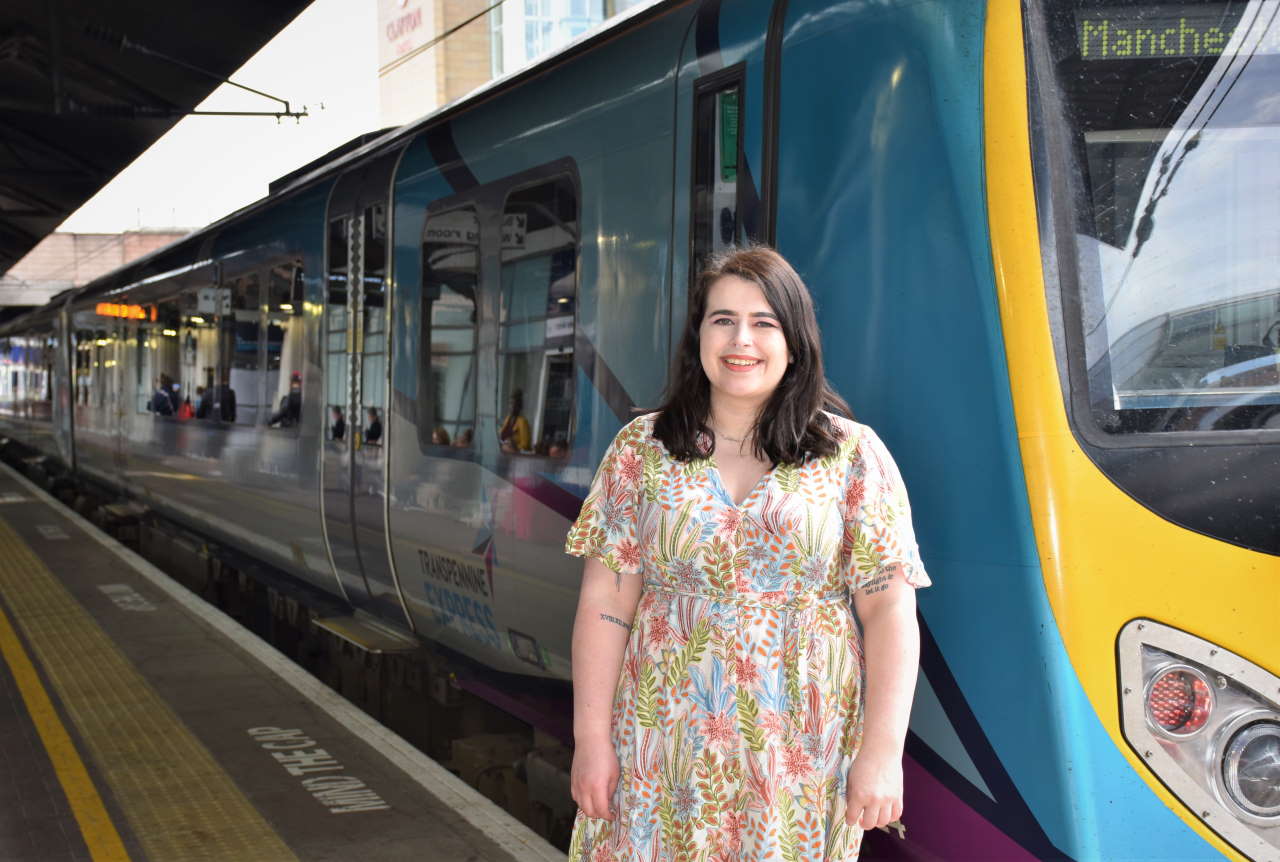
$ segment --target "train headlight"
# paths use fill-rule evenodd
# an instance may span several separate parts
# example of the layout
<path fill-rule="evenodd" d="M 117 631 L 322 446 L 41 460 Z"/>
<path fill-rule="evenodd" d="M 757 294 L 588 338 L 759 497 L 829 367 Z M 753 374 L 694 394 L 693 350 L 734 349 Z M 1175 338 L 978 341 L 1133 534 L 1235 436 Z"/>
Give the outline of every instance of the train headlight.
<path fill-rule="evenodd" d="M 1260 720 L 1248 724 L 1235 732 L 1229 739 L 1222 759 L 1224 788 L 1233 803 L 1254 817 L 1273 819 L 1280 827 L 1280 720 Z"/>
<path fill-rule="evenodd" d="M 1151 620 L 1138 619 L 1123 626 L 1117 644 L 1121 705 L 1121 732 L 1138 757 L 1196 818 L 1249 858 L 1280 859 L 1280 693 L 1280 677 L 1245 658 L 1204 639 Z"/>

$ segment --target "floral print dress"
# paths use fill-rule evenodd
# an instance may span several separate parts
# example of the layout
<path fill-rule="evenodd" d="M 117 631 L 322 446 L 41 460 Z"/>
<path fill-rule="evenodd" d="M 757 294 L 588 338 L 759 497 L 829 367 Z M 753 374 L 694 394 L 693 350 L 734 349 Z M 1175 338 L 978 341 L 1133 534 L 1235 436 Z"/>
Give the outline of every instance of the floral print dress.
<path fill-rule="evenodd" d="M 687 860 L 781 862 L 857 859 L 862 835 L 844 823 L 846 775 L 861 738 L 862 650 L 849 592 L 897 574 L 886 571 L 895 564 L 911 586 L 930 583 L 918 555 L 905 492 L 897 468 L 874 431 L 848 420 L 835 419 L 846 434 L 837 453 L 798 465 L 778 465 L 765 475 L 740 506 L 732 502 L 711 459 L 677 462 L 652 435 L 652 413 L 624 426 L 606 453 L 565 547 L 568 554 L 596 558 L 623 576 L 643 576 L 643 588 L 613 703 L 612 732 L 621 767 L 613 822 L 577 815 L 570 852 L 572 862 L 683 862 Z"/>

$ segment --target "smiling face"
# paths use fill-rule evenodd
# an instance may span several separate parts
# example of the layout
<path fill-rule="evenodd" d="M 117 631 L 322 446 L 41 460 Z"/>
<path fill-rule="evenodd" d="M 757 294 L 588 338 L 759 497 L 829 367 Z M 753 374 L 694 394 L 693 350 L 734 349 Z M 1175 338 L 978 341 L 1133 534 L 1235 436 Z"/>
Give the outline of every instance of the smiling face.
<path fill-rule="evenodd" d="M 699 331 L 701 365 L 711 385 L 712 400 L 729 399 L 758 408 L 770 397 L 785 373 L 789 359 L 787 343 L 777 316 L 756 284 L 733 275 L 726 275 L 713 282 L 707 293 L 706 310 Z"/>

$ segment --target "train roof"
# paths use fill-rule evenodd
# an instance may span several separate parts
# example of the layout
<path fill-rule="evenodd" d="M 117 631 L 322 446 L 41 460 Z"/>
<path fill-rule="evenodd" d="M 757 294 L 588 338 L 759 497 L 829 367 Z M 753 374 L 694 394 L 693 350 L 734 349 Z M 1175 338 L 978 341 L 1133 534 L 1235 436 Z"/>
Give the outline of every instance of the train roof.
<path fill-rule="evenodd" d="M 137 283 L 126 278 L 121 285 L 121 275 L 150 268 L 166 256 L 179 255 L 187 248 L 191 255 L 175 269 L 182 269 L 198 262 L 201 248 L 221 229 L 335 175 L 356 164 L 404 144 L 423 131 L 475 107 L 491 98 L 547 73 L 582 54 L 598 48 L 622 33 L 687 4 L 693 0 L 650 0 L 615 16 L 556 51 L 492 81 L 408 124 L 360 135 L 269 184 L 267 195 L 221 218 L 183 238 L 137 259 L 78 288 L 55 297 L 50 306 L 87 299 Z M 29 319 L 39 310 L 17 318 L 0 328 L 0 332 L 15 330 L 21 321 Z M 152 274 L 146 280 L 153 280 L 157 274 Z"/>

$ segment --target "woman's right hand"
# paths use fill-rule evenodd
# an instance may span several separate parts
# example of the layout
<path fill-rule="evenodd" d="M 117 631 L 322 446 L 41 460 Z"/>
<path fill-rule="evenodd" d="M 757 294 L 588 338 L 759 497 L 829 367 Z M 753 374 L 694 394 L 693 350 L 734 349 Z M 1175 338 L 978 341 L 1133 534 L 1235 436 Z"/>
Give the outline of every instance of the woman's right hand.
<path fill-rule="evenodd" d="M 617 812 L 613 811 L 612 801 L 620 775 L 619 761 L 611 740 L 607 737 L 600 740 L 576 744 L 571 767 L 571 796 L 587 817 L 613 821 Z"/>

